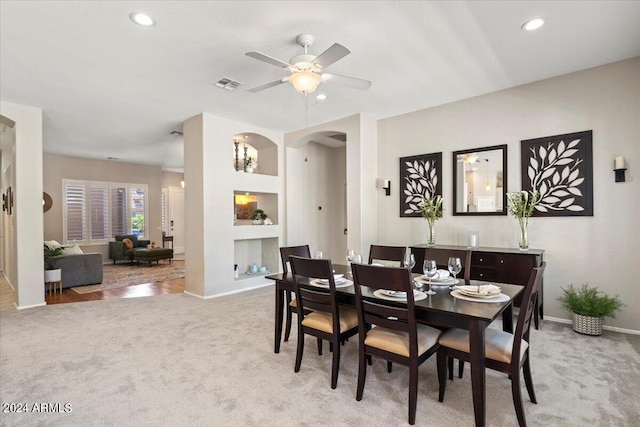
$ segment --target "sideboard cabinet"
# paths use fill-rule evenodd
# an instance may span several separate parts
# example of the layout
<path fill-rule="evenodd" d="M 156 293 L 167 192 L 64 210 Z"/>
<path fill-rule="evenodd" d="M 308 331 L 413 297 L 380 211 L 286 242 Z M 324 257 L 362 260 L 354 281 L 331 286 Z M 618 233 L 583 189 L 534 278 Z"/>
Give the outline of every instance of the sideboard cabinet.
<path fill-rule="evenodd" d="M 470 278 L 476 280 L 491 281 L 521 285 L 527 285 L 532 268 L 540 266 L 543 261 L 544 250 L 532 249 L 525 251 L 509 248 L 495 248 L 487 247 L 469 248 L 462 246 L 436 245 L 435 248 L 464 250 L 472 249 Z M 421 274 L 426 245 L 410 246 L 416 260 L 416 265 L 413 271 Z M 543 283 L 541 283 L 536 304 L 537 308 L 534 318 L 536 326 L 538 326 L 538 318 L 543 319 Z M 519 307 L 521 297 L 513 301 Z"/>

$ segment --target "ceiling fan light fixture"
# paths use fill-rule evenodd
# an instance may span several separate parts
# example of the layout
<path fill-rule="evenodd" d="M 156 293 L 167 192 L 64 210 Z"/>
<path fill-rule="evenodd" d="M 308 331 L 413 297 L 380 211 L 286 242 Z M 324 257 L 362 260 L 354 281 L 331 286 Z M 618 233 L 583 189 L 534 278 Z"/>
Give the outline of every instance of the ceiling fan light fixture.
<path fill-rule="evenodd" d="M 534 18 L 524 23 L 521 28 L 525 31 L 532 31 L 537 29 L 543 26 L 545 22 L 546 21 L 542 18 Z"/>
<path fill-rule="evenodd" d="M 301 71 L 292 74 L 289 78 L 289 82 L 293 85 L 294 89 L 299 93 L 304 93 L 309 94 L 314 92 L 322 81 L 322 79 L 320 75 L 311 71 Z"/>

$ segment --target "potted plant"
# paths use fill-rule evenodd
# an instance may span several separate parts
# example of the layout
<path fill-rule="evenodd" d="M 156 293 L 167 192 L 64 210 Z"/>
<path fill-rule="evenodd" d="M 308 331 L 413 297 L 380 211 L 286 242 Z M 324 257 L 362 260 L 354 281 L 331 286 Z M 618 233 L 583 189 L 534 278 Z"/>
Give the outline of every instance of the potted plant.
<path fill-rule="evenodd" d="M 262 225 L 265 219 L 269 218 L 268 217 L 264 212 L 264 211 L 260 209 L 255 209 L 252 215 L 252 223 L 256 225 Z"/>
<path fill-rule="evenodd" d="M 45 273 L 45 282 L 57 282 L 61 280 L 61 269 L 56 269 L 57 257 L 61 255 L 63 251 L 63 247 L 58 247 L 52 248 L 44 244 L 44 251 Z"/>
<path fill-rule="evenodd" d="M 422 215 L 428 223 L 429 229 L 428 239 L 427 242 L 427 246 L 435 246 L 435 232 L 434 228 L 436 220 L 442 217 L 442 198 L 439 194 L 433 198 L 429 199 L 423 198 L 419 205 Z"/>
<path fill-rule="evenodd" d="M 568 288 L 562 288 L 564 294 L 557 300 L 563 305 L 561 306 L 573 313 L 573 330 L 580 333 L 588 335 L 601 335 L 602 331 L 602 321 L 604 317 L 610 317 L 615 318 L 615 312 L 624 306 L 618 295 L 611 297 L 604 293 L 599 291 L 597 287 L 592 287 L 586 284 L 579 288 L 574 287 L 571 283 Z"/>
<path fill-rule="evenodd" d="M 257 162 L 256 158 L 252 157 L 248 157 L 245 162 L 244 168 L 245 172 L 252 173 L 253 173 L 255 169 L 257 166 Z"/>

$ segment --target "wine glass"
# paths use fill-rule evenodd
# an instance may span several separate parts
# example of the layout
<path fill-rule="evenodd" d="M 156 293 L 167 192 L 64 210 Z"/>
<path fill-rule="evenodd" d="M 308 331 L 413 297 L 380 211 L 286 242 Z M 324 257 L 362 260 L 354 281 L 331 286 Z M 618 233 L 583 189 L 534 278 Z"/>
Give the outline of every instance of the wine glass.
<path fill-rule="evenodd" d="M 322 250 L 316 250 L 314 253 L 314 258 L 317 259 L 323 259 L 323 254 Z"/>
<path fill-rule="evenodd" d="M 355 255 L 355 251 L 352 249 L 348 249 L 346 254 L 346 258 L 348 262 L 348 264 L 351 264 L 353 262 Z"/>
<path fill-rule="evenodd" d="M 405 255 L 404 260 L 404 267 L 409 269 L 411 271 L 415 265 L 416 263 L 415 258 L 413 253 L 409 252 L 408 251 Z"/>
<path fill-rule="evenodd" d="M 432 283 L 431 280 L 438 275 L 436 261 L 434 260 L 428 259 L 423 261 L 423 271 L 424 275 L 428 278 L 428 289 L 427 294 L 432 295 L 436 293 L 431 288 Z"/>
<path fill-rule="evenodd" d="M 461 261 L 459 257 L 450 257 L 448 260 L 448 268 L 449 272 L 453 275 L 453 285 L 449 286 L 451 290 L 453 287 L 457 282 L 456 275 L 462 271 Z"/>

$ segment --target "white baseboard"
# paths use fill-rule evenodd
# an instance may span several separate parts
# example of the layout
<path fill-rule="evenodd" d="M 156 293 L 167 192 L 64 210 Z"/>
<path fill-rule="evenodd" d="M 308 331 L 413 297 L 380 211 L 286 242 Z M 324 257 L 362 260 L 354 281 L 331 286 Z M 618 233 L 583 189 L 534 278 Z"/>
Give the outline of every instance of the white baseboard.
<path fill-rule="evenodd" d="M 628 329 L 604 325 L 601 327 L 605 330 L 635 335 L 640 335 L 640 331 L 638 330 Z M 545 316 L 544 321 L 548 320 L 553 322 L 567 324 L 572 324 L 572 320 L 568 319 L 558 318 L 553 317 Z"/>
<path fill-rule="evenodd" d="M 26 306 L 20 306 L 16 305 L 16 309 L 19 310 L 29 309 L 37 307 L 45 306 L 47 305 L 46 302 L 43 302 L 43 303 Z"/>
<path fill-rule="evenodd" d="M 190 296 L 196 297 L 200 299 L 210 299 L 222 297 L 232 295 L 249 291 L 269 286 L 273 286 L 273 283 L 266 283 L 262 284 L 248 288 L 238 289 L 240 290 L 235 290 L 219 294 L 212 295 L 208 296 L 202 296 L 185 290 L 184 293 Z"/>

